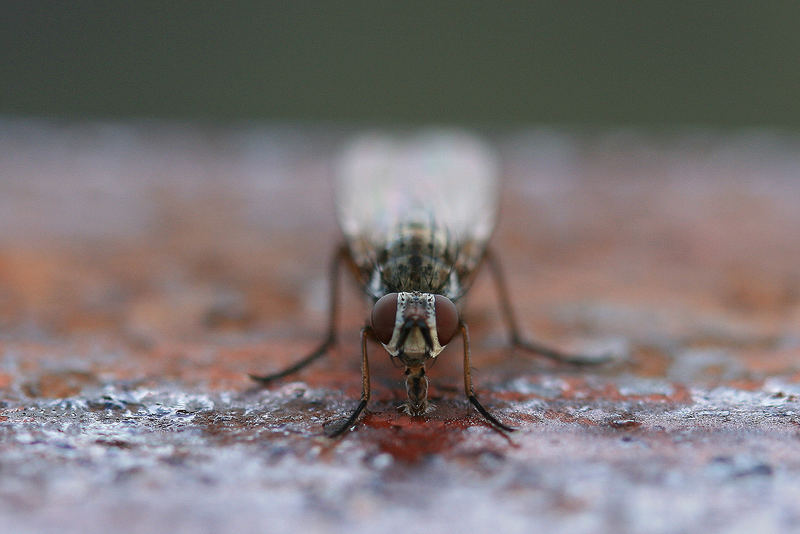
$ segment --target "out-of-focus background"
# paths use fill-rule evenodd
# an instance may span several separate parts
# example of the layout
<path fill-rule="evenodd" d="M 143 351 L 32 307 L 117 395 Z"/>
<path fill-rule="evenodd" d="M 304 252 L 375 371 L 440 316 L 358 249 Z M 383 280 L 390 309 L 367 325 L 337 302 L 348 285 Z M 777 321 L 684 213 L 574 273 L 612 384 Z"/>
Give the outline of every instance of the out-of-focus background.
<path fill-rule="evenodd" d="M 129 116 L 190 119 L 431 123 L 482 123 L 501 126 L 537 123 L 612 126 L 629 125 L 797 128 L 800 124 L 800 68 L 800 36 L 796 30 L 800 6 L 790 1 L 757 5 L 742 0 L 724 3 L 610 2 L 373 2 L 348 0 L 343 2 L 16 2 L 5 5 L 0 23 L 0 113 L 21 115 L 125 118 Z"/>
<path fill-rule="evenodd" d="M 303 532 L 532 532 L 788 532 L 800 522 L 800 109 L 800 4 L 535 2 L 474 3 L 304 2 L 28 2 L 4 5 L 0 25 L 0 533 Z M 379 346 L 370 346 L 373 399 L 356 430 L 336 442 L 322 436 L 323 424 L 349 413 L 360 393 L 358 330 L 369 312 L 354 285 L 344 282 L 340 342 L 329 358 L 270 388 L 255 388 L 246 373 L 276 371 L 311 350 L 325 333 L 328 258 L 340 236 L 334 218 L 331 166 L 344 142 L 365 129 L 408 132 L 433 125 L 471 129 L 496 151 L 502 168 L 501 217 L 492 243 L 500 253 L 524 333 L 565 349 L 616 354 L 616 363 L 587 370 L 555 365 L 509 350 L 491 283 L 480 276 L 467 301 L 476 389 L 484 404 L 518 432 L 501 436 L 469 408 L 461 391 L 460 344 L 453 342 L 429 371 L 436 411 L 420 420 L 394 409 L 405 394 L 400 374 Z"/>

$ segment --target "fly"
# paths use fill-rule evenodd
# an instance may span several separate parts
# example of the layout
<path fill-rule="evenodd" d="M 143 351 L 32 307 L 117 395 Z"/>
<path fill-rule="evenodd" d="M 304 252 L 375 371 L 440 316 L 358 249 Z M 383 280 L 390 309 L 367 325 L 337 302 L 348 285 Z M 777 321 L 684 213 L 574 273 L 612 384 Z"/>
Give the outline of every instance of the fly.
<path fill-rule="evenodd" d="M 480 267 L 485 263 L 494 280 L 502 312 L 513 346 L 554 360 L 575 364 L 598 363 L 609 359 L 568 354 L 523 338 L 516 322 L 499 262 L 487 245 L 496 222 L 498 198 L 496 162 L 486 146 L 469 135 L 451 132 L 431 132 L 401 139 L 376 135 L 360 138 L 342 153 L 337 170 L 337 216 L 345 240 L 336 251 L 330 267 L 329 323 L 326 338 L 313 352 L 280 372 L 251 378 L 264 384 L 295 373 L 327 353 L 336 342 L 339 270 L 346 264 L 372 302 L 371 318 L 361 331 L 362 391 L 360 402 L 347 419 L 327 433 L 332 437 L 343 433 L 353 426 L 371 398 L 367 341 L 376 339 L 404 369 L 407 398 L 401 409 L 409 415 L 423 416 L 434 408 L 428 400 L 428 380 L 425 369 L 458 334 L 462 337 L 465 397 L 492 426 L 505 432 L 515 430 L 497 419 L 477 399 L 471 377 L 469 332 L 461 316 L 463 299 Z"/>

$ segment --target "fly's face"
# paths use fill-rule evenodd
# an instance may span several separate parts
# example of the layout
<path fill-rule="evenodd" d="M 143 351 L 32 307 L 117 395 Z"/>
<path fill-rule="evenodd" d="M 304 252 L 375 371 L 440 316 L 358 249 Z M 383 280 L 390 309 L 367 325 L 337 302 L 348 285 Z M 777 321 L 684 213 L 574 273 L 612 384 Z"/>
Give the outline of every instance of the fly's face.
<path fill-rule="evenodd" d="M 376 302 L 373 308 L 371 322 L 376 336 L 390 354 L 400 360 L 406 367 L 405 373 L 408 402 L 405 406 L 406 412 L 412 415 L 421 415 L 430 410 L 427 400 L 428 379 L 425 375 L 425 361 L 436 357 L 453 337 L 458 329 L 459 322 L 457 309 L 451 300 L 441 295 L 413 292 L 400 292 L 385 295 Z"/>
<path fill-rule="evenodd" d="M 428 359 L 436 357 L 453 337 L 458 327 L 458 312 L 452 301 L 444 296 L 425 293 L 400 292 L 385 295 L 375 303 L 372 313 L 372 325 L 378 339 L 392 356 L 398 358 L 407 365 L 422 364 Z"/>

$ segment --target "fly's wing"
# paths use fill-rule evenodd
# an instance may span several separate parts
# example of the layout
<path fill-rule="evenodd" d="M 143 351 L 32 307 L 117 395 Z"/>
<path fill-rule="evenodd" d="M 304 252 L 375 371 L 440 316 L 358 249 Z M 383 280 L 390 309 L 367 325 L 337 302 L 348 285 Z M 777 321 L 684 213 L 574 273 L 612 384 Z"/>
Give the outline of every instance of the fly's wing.
<path fill-rule="evenodd" d="M 396 239 L 402 228 L 418 226 L 437 234 L 458 252 L 454 268 L 468 274 L 479 262 L 496 221 L 498 193 L 497 188 L 498 167 L 492 152 L 484 143 L 466 133 L 447 131 L 431 131 L 411 136 L 399 137 L 377 134 L 360 136 L 343 151 L 337 167 L 337 206 L 339 223 L 356 261 L 363 270 L 377 264 L 377 255 Z"/>

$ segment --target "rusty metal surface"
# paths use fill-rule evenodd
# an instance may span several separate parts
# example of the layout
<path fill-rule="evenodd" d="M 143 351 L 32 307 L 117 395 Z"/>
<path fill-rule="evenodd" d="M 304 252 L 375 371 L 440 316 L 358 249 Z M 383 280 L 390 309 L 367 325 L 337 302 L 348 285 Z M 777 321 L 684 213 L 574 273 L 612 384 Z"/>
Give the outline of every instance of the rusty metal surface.
<path fill-rule="evenodd" d="M 215 128 L 170 124 L 63 124 L 7 120 L 0 122 L 0 532 L 266 532 L 283 530 L 373 532 L 492 532 L 786 532 L 800 521 L 800 170 L 800 139 L 762 133 L 687 132 L 658 136 L 641 132 L 581 134 L 544 130 L 493 135 L 504 165 L 502 216 L 495 238 L 526 333 L 565 348 L 614 351 L 625 357 L 613 365 L 590 369 L 565 368 L 509 351 L 490 282 L 480 278 L 466 307 L 473 338 L 474 381 L 484 403 L 519 431 L 504 437 L 470 410 L 460 390 L 460 346 L 448 347 L 430 373 L 437 410 L 423 419 L 407 417 L 394 408 L 404 395 L 401 376 L 379 347 L 372 347 L 373 402 L 356 430 L 335 441 L 322 437 L 322 425 L 354 408 L 360 390 L 358 330 L 367 312 L 356 290 L 345 290 L 341 342 L 331 357 L 269 389 L 254 388 L 245 373 L 274 371 L 312 348 L 324 333 L 327 261 L 337 238 L 327 168 L 345 132 L 284 126 Z"/>

